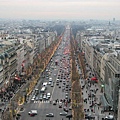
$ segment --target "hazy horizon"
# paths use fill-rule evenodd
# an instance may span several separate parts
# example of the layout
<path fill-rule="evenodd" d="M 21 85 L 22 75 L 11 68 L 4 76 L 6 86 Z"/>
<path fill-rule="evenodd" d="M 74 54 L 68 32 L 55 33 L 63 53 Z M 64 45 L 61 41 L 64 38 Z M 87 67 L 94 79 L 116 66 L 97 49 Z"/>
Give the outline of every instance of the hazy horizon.
<path fill-rule="evenodd" d="M 108 20 L 112 20 L 114 17 L 116 20 L 120 20 L 120 13 L 119 15 L 120 7 L 120 0 L 80 0 L 50 0 L 52 1 L 46 0 L 9 0 L 0 0 L 0 18 L 9 19 L 70 19 L 68 20 L 77 19 L 95 19 Z"/>

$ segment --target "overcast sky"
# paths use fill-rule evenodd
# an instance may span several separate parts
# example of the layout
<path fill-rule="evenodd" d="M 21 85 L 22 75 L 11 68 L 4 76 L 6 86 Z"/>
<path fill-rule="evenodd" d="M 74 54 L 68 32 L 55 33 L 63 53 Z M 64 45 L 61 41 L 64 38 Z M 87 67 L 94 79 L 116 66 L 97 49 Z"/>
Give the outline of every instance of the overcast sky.
<path fill-rule="evenodd" d="M 23 19 L 100 19 L 111 20 L 114 18 L 119 19 L 120 21 L 120 0 L 0 0 L 0 18 L 9 18 L 14 19 L 18 18 Z"/>

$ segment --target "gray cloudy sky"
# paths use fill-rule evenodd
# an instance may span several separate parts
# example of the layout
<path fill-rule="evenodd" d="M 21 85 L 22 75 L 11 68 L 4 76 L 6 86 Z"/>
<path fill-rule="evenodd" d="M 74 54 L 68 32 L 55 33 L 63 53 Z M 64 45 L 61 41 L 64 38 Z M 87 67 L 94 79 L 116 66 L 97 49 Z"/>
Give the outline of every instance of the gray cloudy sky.
<path fill-rule="evenodd" d="M 27 19 L 104 19 L 109 20 L 115 18 L 120 20 L 120 0 L 0 0 L 0 18 L 9 18 L 16 19 L 14 18 Z"/>

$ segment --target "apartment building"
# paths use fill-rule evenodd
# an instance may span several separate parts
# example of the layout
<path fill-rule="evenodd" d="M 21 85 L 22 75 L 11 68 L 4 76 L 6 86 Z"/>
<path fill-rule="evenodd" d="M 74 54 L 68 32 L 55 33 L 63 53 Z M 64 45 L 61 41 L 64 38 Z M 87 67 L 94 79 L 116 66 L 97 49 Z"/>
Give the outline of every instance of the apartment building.
<path fill-rule="evenodd" d="M 107 39 L 111 37 L 107 37 L 104 35 L 104 31 L 106 32 L 106 30 L 103 30 L 98 34 L 98 31 L 97 31 L 89 29 L 83 34 L 84 33 L 76 34 L 78 35 L 77 39 L 79 39 L 80 45 L 81 50 L 85 53 L 85 57 L 88 64 L 95 73 L 97 78 L 98 78 L 100 84 L 104 86 L 104 94 L 105 95 L 101 96 L 101 101 L 103 104 L 104 110 L 114 110 L 114 114 L 115 112 L 117 115 L 118 110 L 119 92 L 118 92 L 120 88 L 120 54 L 120 42 L 119 40 L 109 39 Z M 111 33 L 113 33 L 112 31 Z"/>
<path fill-rule="evenodd" d="M 15 73 L 17 69 L 17 62 L 16 55 L 17 57 L 16 51 L 14 45 L 7 45 L 3 44 L 0 49 L 1 49 L 0 54 L 1 54 L 0 57 L 1 71 L 0 76 L 1 74 L 0 79 L 1 77 L 1 83 L 0 87 L 1 85 L 0 89 L 4 89 L 5 88 L 10 84 L 12 84 L 10 83 L 14 81 L 10 81 L 10 79 Z"/>
<path fill-rule="evenodd" d="M 24 45 L 19 43 L 16 47 L 17 59 L 17 70 L 19 75 L 21 75 L 22 71 L 22 69 L 24 62 Z"/>
<path fill-rule="evenodd" d="M 106 99 L 111 106 L 111 108 L 115 111 L 113 112 L 117 112 L 118 106 L 119 95 L 120 79 L 120 58 L 119 60 L 120 52 L 119 54 L 117 50 L 116 52 L 115 50 L 116 54 L 111 54 L 109 55 L 109 59 L 106 63 L 105 70 L 106 75 L 105 73 L 105 87 L 104 91 Z"/>

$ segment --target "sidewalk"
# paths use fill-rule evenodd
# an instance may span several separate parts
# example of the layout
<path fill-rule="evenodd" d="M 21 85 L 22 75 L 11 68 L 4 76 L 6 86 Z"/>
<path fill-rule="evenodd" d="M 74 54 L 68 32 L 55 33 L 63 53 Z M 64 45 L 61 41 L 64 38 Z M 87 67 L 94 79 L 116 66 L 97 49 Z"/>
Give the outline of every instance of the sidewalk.
<path fill-rule="evenodd" d="M 102 118 L 103 118 L 108 115 L 109 115 L 109 112 L 104 112 L 103 114 L 102 110 L 103 111 L 102 105 L 99 105 L 100 102 L 101 104 L 100 98 L 103 93 L 101 93 L 101 89 L 99 83 L 95 83 L 93 84 L 89 82 L 87 82 L 89 81 L 81 78 L 80 81 L 80 83 L 82 90 L 83 101 L 85 114 L 89 114 L 94 117 L 95 117 L 95 120 L 102 120 Z M 81 74 L 81 70 L 79 65 L 77 63 L 78 63 L 76 59 L 76 65 L 79 73 L 80 74 Z M 89 72 L 87 72 L 87 76 L 89 76 L 90 71 L 92 75 L 93 74 L 94 74 L 87 66 L 86 69 L 88 69 Z M 90 97 L 93 95 L 94 95 L 94 97 Z"/>

